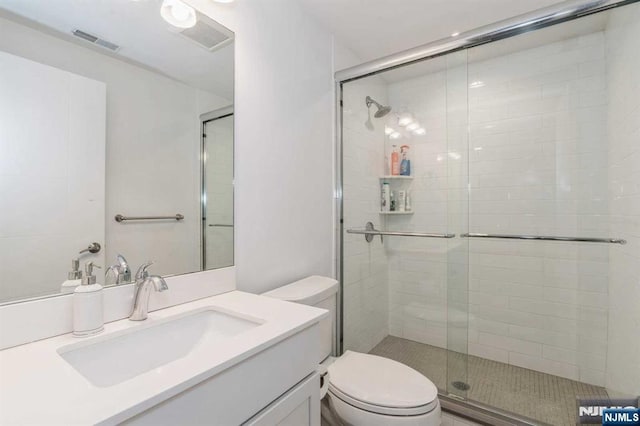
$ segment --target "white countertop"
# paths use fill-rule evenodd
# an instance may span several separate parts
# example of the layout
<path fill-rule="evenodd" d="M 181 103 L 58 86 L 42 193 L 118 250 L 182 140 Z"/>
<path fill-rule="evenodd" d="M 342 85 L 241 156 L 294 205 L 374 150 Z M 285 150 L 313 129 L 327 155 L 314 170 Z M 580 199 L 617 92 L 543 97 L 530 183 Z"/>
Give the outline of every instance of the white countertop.
<path fill-rule="evenodd" d="M 126 319 L 106 324 L 104 332 L 96 336 L 82 339 L 67 334 L 0 351 L 0 425 L 24 424 L 115 424 L 133 416 L 205 380 L 325 318 L 329 313 L 324 310 L 237 291 L 219 295 L 152 312 L 146 321 L 136 322 Z M 264 324 L 235 336 L 212 352 L 193 351 L 182 358 L 123 382 L 109 387 L 95 387 L 59 355 L 57 350 L 70 344 L 102 338 L 106 334 L 141 326 L 146 326 L 155 321 L 204 307 L 212 307 L 264 320 Z"/>

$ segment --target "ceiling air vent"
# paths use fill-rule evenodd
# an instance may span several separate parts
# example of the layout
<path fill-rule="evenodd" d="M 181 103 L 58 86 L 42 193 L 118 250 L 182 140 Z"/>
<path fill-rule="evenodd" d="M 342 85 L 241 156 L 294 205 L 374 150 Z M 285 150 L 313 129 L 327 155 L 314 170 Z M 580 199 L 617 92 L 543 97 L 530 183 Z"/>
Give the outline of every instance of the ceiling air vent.
<path fill-rule="evenodd" d="M 197 22 L 195 26 L 179 31 L 181 35 L 187 38 L 209 51 L 213 51 L 220 48 L 229 43 L 233 40 L 233 32 L 211 20 L 199 13 L 197 15 Z"/>
<path fill-rule="evenodd" d="M 115 52 L 119 50 L 120 46 L 117 45 L 106 40 L 100 38 L 96 36 L 81 30 L 76 29 L 72 31 L 73 35 L 91 43 L 110 50 Z"/>

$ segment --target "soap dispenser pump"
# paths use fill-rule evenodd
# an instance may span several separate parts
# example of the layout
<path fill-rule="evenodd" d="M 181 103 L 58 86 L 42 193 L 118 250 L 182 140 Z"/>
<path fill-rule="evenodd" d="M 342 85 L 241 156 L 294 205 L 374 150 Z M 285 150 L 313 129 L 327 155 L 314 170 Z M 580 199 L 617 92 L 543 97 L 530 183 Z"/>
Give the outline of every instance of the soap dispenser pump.
<path fill-rule="evenodd" d="M 78 258 L 72 260 L 71 264 L 73 269 L 68 273 L 68 279 L 62 283 L 61 288 L 61 293 L 73 293 L 76 287 L 81 286 L 82 273 L 79 269 L 80 262 Z"/>
<path fill-rule="evenodd" d="M 96 277 L 93 273 L 93 267 L 101 268 L 92 262 L 85 263 L 85 275 L 82 279 L 81 285 L 76 288 L 73 295 L 73 335 L 79 337 L 85 337 L 99 333 L 104 330 L 103 301 L 102 285 L 96 283 Z"/>

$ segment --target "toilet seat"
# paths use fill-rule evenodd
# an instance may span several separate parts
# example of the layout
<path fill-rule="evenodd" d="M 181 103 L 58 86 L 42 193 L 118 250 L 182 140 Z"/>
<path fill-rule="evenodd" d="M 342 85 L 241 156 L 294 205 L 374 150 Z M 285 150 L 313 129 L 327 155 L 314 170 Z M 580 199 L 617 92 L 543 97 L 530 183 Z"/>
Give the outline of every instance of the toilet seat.
<path fill-rule="evenodd" d="M 405 365 L 390 359 L 368 354 L 347 351 L 328 367 L 329 377 L 329 392 L 346 403 L 369 412 L 388 415 L 401 416 L 408 416 L 425 414 L 436 408 L 438 404 L 438 394 L 436 386 L 427 378 L 417 371 Z"/>

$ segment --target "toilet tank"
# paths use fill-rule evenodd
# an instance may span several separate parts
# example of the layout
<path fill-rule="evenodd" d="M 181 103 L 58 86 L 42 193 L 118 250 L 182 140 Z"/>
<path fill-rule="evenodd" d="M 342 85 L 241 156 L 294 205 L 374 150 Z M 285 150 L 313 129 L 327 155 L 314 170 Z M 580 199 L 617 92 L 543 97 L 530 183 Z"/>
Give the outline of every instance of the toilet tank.
<path fill-rule="evenodd" d="M 262 294 L 265 296 L 326 309 L 330 311 L 329 317 L 321 321 L 320 326 L 321 330 L 322 348 L 322 356 L 320 362 L 329 356 L 336 353 L 335 342 L 336 342 L 337 306 L 338 280 L 321 276 L 311 276 L 267 292 Z"/>

